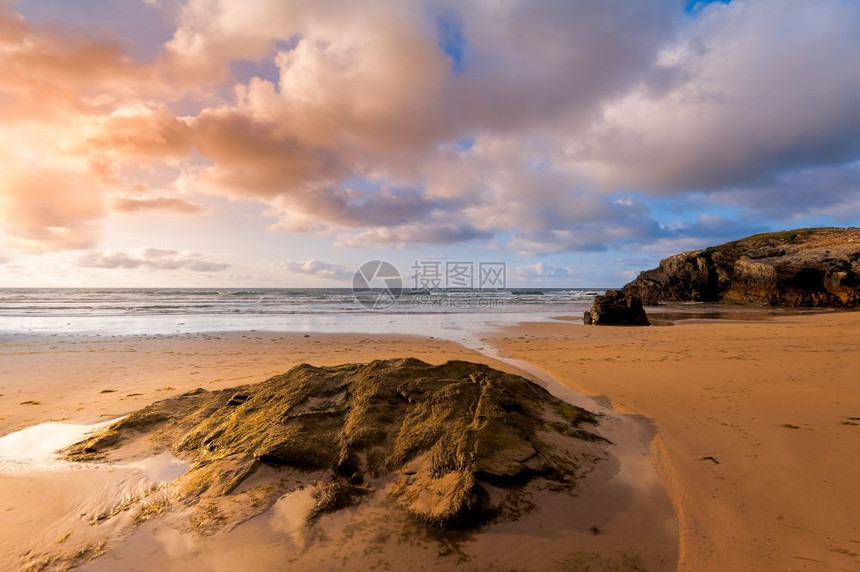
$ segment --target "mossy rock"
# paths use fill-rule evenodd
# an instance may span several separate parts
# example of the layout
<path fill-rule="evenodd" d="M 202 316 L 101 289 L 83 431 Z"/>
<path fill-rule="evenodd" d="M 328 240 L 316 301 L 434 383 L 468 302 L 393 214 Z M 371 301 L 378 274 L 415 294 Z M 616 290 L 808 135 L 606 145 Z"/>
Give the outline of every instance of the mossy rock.
<path fill-rule="evenodd" d="M 68 448 L 64 454 L 75 461 L 96 458 L 132 439 L 148 434 L 191 463 L 192 469 L 179 480 L 183 498 L 191 502 L 203 496 L 228 495 L 262 464 L 313 473 L 320 482 L 313 517 L 354 504 L 373 490 L 388 490 L 393 500 L 423 522 L 436 527 L 474 526 L 484 522 L 504 508 L 505 498 L 492 506 L 487 486 L 516 491 L 505 499 L 520 498 L 522 489 L 538 479 L 572 491 L 576 485 L 577 473 L 586 458 L 593 459 L 594 442 L 603 439 L 584 428 L 597 423 L 596 415 L 561 400 L 525 378 L 470 362 L 454 361 L 435 366 L 410 358 L 331 367 L 301 365 L 261 383 L 212 392 L 198 391 L 161 401 L 135 412 L 83 442 Z"/>

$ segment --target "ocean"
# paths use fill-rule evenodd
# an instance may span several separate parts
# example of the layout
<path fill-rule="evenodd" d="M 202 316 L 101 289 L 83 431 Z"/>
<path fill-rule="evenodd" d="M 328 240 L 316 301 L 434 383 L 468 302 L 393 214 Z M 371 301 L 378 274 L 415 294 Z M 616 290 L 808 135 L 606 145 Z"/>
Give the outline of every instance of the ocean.
<path fill-rule="evenodd" d="M 510 289 L 486 291 L 422 291 L 406 289 L 394 296 L 377 290 L 360 292 L 358 296 L 349 288 L 305 288 L 257 289 L 216 288 L 164 289 L 0 289 L 0 333 L 134 335 L 147 335 L 224 331 L 297 331 L 419 334 L 424 335 L 444 334 L 457 329 L 481 330 L 526 321 L 545 321 L 561 316 L 580 316 L 603 289 L 586 288 L 568 289 Z"/>

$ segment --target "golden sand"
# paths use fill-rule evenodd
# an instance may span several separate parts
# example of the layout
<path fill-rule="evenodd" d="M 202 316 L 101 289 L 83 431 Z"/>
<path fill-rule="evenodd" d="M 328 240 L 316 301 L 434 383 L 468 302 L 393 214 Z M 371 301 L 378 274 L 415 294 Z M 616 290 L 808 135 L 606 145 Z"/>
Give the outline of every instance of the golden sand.
<path fill-rule="evenodd" d="M 659 437 L 652 444 L 652 454 L 678 513 L 680 530 L 680 569 L 693 571 L 758 570 L 860 570 L 860 364 L 860 313 L 838 313 L 784 318 L 758 323 L 711 322 L 649 328 L 583 327 L 573 324 L 528 324 L 507 330 L 490 341 L 504 354 L 538 365 L 559 381 L 585 392 L 608 397 L 617 408 L 643 414 L 655 422 Z"/>
<path fill-rule="evenodd" d="M 860 314 L 835 313 L 781 318 L 764 322 L 704 322 L 654 328 L 586 327 L 571 323 L 527 324 L 497 332 L 486 339 L 502 355 L 541 369 L 558 381 L 587 394 L 602 396 L 619 410 L 642 416 L 642 440 L 651 444 L 645 463 L 656 467 L 677 514 L 679 570 L 860 570 L 860 479 Z M 262 380 L 302 362 L 326 365 L 408 356 L 437 364 L 453 358 L 480 362 L 511 372 L 515 367 L 446 341 L 392 336 L 245 333 L 241 334 L 114 338 L 82 337 L 6 337 L 0 350 L 0 435 L 43 422 L 92 423 L 122 415 L 160 399 L 197 388 L 219 389 Z M 135 569 L 157 566 L 166 570 L 198 563 L 217 570 L 216 561 L 248 563 L 242 548 L 262 530 L 260 521 L 234 530 L 229 537 L 205 537 L 196 545 L 176 529 L 148 521 L 118 549 L 88 564 L 94 570 L 129 564 L 129 556 L 151 555 Z M 32 512 L 20 511 L 21 500 L 40 499 L 45 506 L 40 518 L 62 521 L 65 509 L 61 496 L 43 494 L 39 480 L 0 477 L 0 494 L 9 526 L 4 526 L 3 549 L 6 554 L 46 526 Z M 646 546 L 654 522 L 643 515 L 662 502 L 657 498 L 637 503 L 637 513 L 595 534 L 592 545 L 602 554 L 626 554 L 629 546 Z M 546 509 L 544 519 L 529 522 L 536 543 L 551 541 L 552 531 L 574 523 L 589 530 L 584 516 Z M 503 526 L 497 530 L 499 544 L 490 544 L 476 557 L 492 556 L 497 547 L 523 541 L 524 529 Z M 599 503 L 581 499 L 588 515 L 605 513 L 613 489 L 606 489 Z M 342 520 L 332 519 L 326 530 L 333 535 L 353 530 Z M 591 565 L 587 554 L 560 564 L 559 568 Z M 262 568 L 283 561 L 270 550 L 257 562 Z M 658 551 L 646 555 L 651 570 L 675 564 L 656 561 Z M 84 493 L 92 486 L 76 482 L 69 488 Z M 41 542 L 55 544 L 70 542 L 60 535 Z M 284 519 L 272 513 L 267 530 Z M 607 564 L 630 567 L 622 558 Z M 379 506 L 367 518 L 379 521 Z M 611 509 L 624 513 L 623 503 Z M 519 569 L 529 569 L 527 558 Z"/>

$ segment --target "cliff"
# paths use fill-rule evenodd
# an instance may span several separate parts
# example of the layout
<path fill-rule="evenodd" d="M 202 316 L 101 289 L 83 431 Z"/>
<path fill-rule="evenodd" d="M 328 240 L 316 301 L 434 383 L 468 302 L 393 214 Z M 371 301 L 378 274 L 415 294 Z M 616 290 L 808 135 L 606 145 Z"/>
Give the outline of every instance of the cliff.
<path fill-rule="evenodd" d="M 811 228 L 790 231 L 760 234 L 697 251 L 686 252 L 663 259 L 657 268 L 645 271 L 622 289 L 626 294 L 639 296 L 647 306 L 662 301 L 686 301 L 744 303 L 792 307 L 819 307 L 852 308 L 860 306 L 860 228 Z"/>

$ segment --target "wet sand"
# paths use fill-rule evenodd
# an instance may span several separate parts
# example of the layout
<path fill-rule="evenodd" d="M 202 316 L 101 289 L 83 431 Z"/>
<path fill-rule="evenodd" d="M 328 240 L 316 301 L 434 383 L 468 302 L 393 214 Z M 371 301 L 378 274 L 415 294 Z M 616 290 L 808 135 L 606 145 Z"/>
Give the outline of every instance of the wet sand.
<path fill-rule="evenodd" d="M 566 385 L 611 401 L 617 408 L 643 415 L 654 421 L 658 434 L 650 449 L 678 512 L 680 531 L 680 569 L 693 571 L 756 570 L 860 570 L 860 357 L 860 314 L 854 312 L 772 318 L 758 323 L 707 322 L 648 328 L 586 327 L 570 323 L 526 324 L 503 331 L 489 340 L 502 353 L 540 367 Z"/>
<path fill-rule="evenodd" d="M 420 569 L 574 569 L 578 567 L 663 570 L 675 569 L 677 528 L 674 511 L 647 454 L 647 444 L 654 434 L 636 418 L 607 416 L 600 430 L 619 442 L 618 454 L 589 476 L 578 496 L 561 498 L 545 491 L 535 494 L 536 510 L 516 521 L 497 524 L 477 534 L 440 538 L 430 534 L 382 500 L 322 518 L 311 532 L 295 525 L 296 506 L 287 511 L 287 522 L 273 510 L 205 535 L 188 529 L 192 513 L 174 513 L 135 526 L 134 511 L 124 511 L 116 502 L 119 497 L 136 502 L 146 494 L 169 495 L 169 485 L 142 474 L 139 467 L 126 468 L 147 452 L 131 451 L 116 463 L 74 470 L 0 471 L 0 508 L 7 522 L 0 537 L 1 567 L 13 569 L 29 564 L 57 570 L 70 563 L 83 563 L 84 570 L 131 570 L 328 569 L 411 568 Z M 152 337 L 4 337 L 0 349 L 0 436 L 44 422 L 93 423 L 116 417 L 160 399 L 198 388 L 217 389 L 258 381 L 303 362 L 328 365 L 410 355 L 434 364 L 458 358 L 485 363 L 503 370 L 516 371 L 514 367 L 448 341 L 402 336 L 249 333 Z M 99 520 L 100 513 L 116 513 L 115 517 Z"/>

